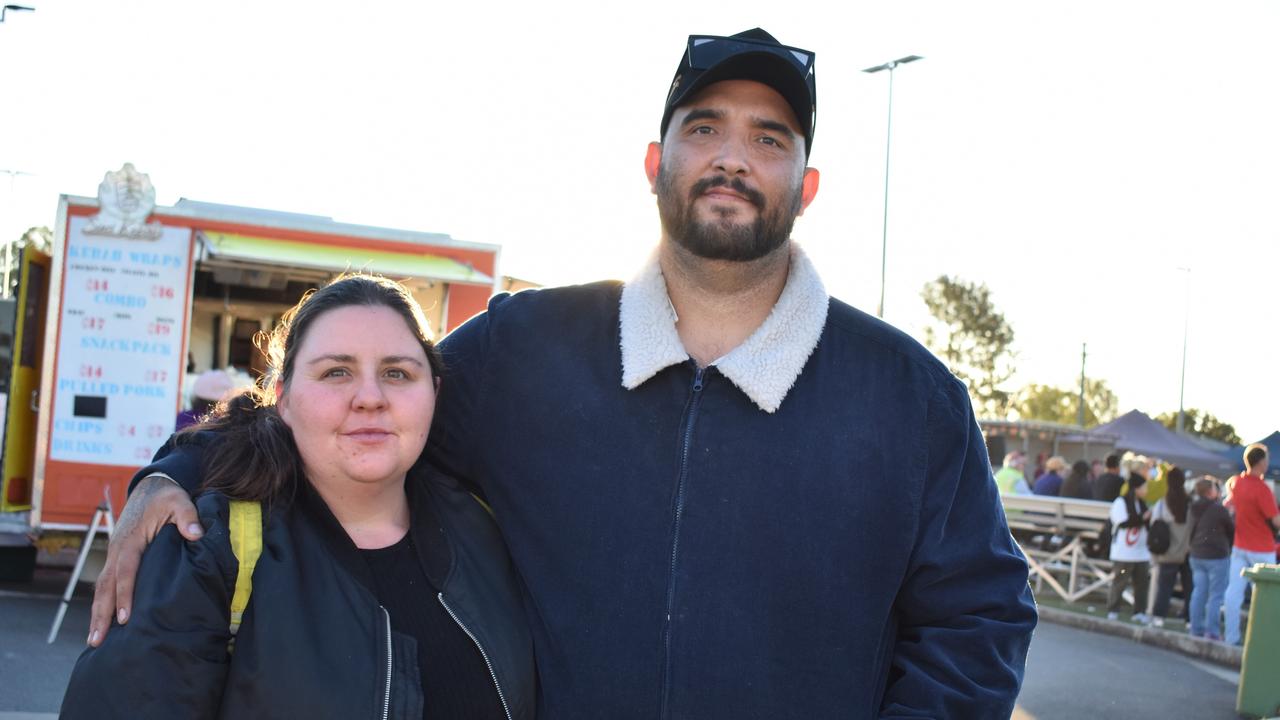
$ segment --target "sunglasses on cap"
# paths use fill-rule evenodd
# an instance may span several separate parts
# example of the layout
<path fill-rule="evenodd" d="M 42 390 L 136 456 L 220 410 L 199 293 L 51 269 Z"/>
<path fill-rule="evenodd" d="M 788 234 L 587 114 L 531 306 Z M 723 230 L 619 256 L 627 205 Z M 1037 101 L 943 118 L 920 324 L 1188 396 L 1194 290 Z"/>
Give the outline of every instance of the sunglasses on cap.
<path fill-rule="evenodd" d="M 689 66 L 694 69 L 705 70 L 730 57 L 746 53 L 762 52 L 774 55 L 787 61 L 805 76 L 812 72 L 815 54 L 809 51 L 769 42 L 733 37 L 701 35 L 689 36 L 688 47 Z"/>

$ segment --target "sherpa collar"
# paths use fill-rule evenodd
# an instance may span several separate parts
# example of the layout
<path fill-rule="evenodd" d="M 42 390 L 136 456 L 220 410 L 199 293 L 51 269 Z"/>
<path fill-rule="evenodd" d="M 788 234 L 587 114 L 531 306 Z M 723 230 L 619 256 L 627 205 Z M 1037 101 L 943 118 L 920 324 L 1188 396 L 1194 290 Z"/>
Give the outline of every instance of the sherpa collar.
<path fill-rule="evenodd" d="M 793 242 L 787 283 L 777 302 L 764 322 L 746 341 L 712 364 L 764 411 L 770 413 L 777 410 L 816 347 L 825 324 L 828 308 L 828 296 L 816 269 L 797 244 Z M 677 316 L 668 296 L 656 251 L 639 273 L 623 287 L 620 304 L 620 337 L 622 360 L 622 386 L 629 390 L 634 389 L 667 367 L 690 359 L 676 331 Z"/>

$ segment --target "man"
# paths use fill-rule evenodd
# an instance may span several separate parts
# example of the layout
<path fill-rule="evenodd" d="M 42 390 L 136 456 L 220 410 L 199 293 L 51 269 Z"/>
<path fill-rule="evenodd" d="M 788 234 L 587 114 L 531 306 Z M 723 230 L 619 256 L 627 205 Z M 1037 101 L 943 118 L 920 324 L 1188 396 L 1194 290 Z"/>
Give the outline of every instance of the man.
<path fill-rule="evenodd" d="M 790 240 L 791 225 L 817 194 L 819 173 L 805 165 L 813 137 L 815 101 L 813 53 L 783 46 L 759 29 L 728 37 L 691 36 L 669 92 L 657 141 L 649 146 L 644 165 L 663 225 L 659 250 L 635 280 L 503 295 L 441 344 L 451 371 L 443 383 L 428 455 L 441 469 L 477 485 L 490 503 L 525 583 L 539 669 L 543 718 L 932 717 L 1008 717 L 1017 694 L 1035 614 L 1024 560 L 1009 536 L 965 388 L 910 337 L 828 296 L 811 262 Z M 169 515 L 188 516 L 171 489 L 132 533 L 147 535 Z"/>
<path fill-rule="evenodd" d="M 1276 545 L 1275 534 L 1280 528 L 1280 513 L 1274 495 L 1263 479 L 1269 465 L 1268 451 L 1264 444 L 1252 444 L 1244 450 L 1245 472 L 1234 478 L 1226 505 L 1235 512 L 1235 529 L 1228 584 L 1224 599 L 1224 639 L 1228 644 L 1241 645 L 1240 614 L 1248 581 L 1241 572 L 1256 563 L 1274 563 L 1276 559 Z"/>
<path fill-rule="evenodd" d="M 1116 454 L 1109 454 L 1105 459 L 1105 472 L 1098 477 L 1094 485 L 1095 499 L 1110 503 L 1119 497 L 1121 488 L 1124 484 L 1124 478 L 1119 474 L 1120 464 L 1120 456 Z"/>
<path fill-rule="evenodd" d="M 1031 494 L 1031 490 L 1026 481 L 1023 471 L 1026 459 L 1024 454 L 1019 451 L 1013 451 L 1004 456 L 1001 469 L 995 473 L 995 480 L 1000 492 L 1004 494 Z"/>

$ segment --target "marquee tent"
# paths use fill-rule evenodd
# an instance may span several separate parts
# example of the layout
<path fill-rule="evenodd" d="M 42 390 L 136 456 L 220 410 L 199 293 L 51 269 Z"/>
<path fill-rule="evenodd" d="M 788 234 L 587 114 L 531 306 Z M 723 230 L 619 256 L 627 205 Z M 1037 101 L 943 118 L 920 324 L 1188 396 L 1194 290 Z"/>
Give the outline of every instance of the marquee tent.
<path fill-rule="evenodd" d="M 1280 431 L 1275 431 L 1266 437 L 1258 441 L 1267 447 L 1270 460 L 1269 467 L 1266 477 L 1271 479 L 1280 480 Z M 1235 461 L 1236 465 L 1243 465 L 1239 455 Z"/>
<path fill-rule="evenodd" d="M 1208 473 L 1221 477 L 1234 473 L 1235 465 L 1222 456 L 1204 449 L 1191 440 L 1177 434 L 1138 410 L 1133 410 L 1108 423 L 1093 428 L 1091 432 L 1103 432 L 1117 437 L 1116 448 L 1121 451 L 1127 450 L 1175 464 L 1183 468 L 1191 475 Z"/>

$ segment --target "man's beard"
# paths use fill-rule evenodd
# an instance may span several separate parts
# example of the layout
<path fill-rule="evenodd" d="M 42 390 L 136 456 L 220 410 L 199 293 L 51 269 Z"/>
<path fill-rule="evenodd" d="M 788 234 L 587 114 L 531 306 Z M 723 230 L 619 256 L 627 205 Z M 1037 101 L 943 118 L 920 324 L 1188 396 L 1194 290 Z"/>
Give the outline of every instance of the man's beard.
<path fill-rule="evenodd" d="M 789 203 L 769 209 L 764 193 L 746 186 L 740 178 L 717 175 L 699 180 L 692 187 L 687 197 L 682 198 L 666 165 L 659 168 L 656 186 L 660 218 L 668 236 L 679 245 L 694 255 L 705 259 L 748 262 L 765 257 L 784 245 L 789 239 L 795 219 L 801 208 L 801 189 L 797 187 Z M 709 222 L 699 222 L 693 217 L 695 201 L 712 187 L 728 187 L 746 199 L 759 210 L 756 219 L 749 223 L 732 222 L 733 210 L 715 211 L 720 219 Z"/>

